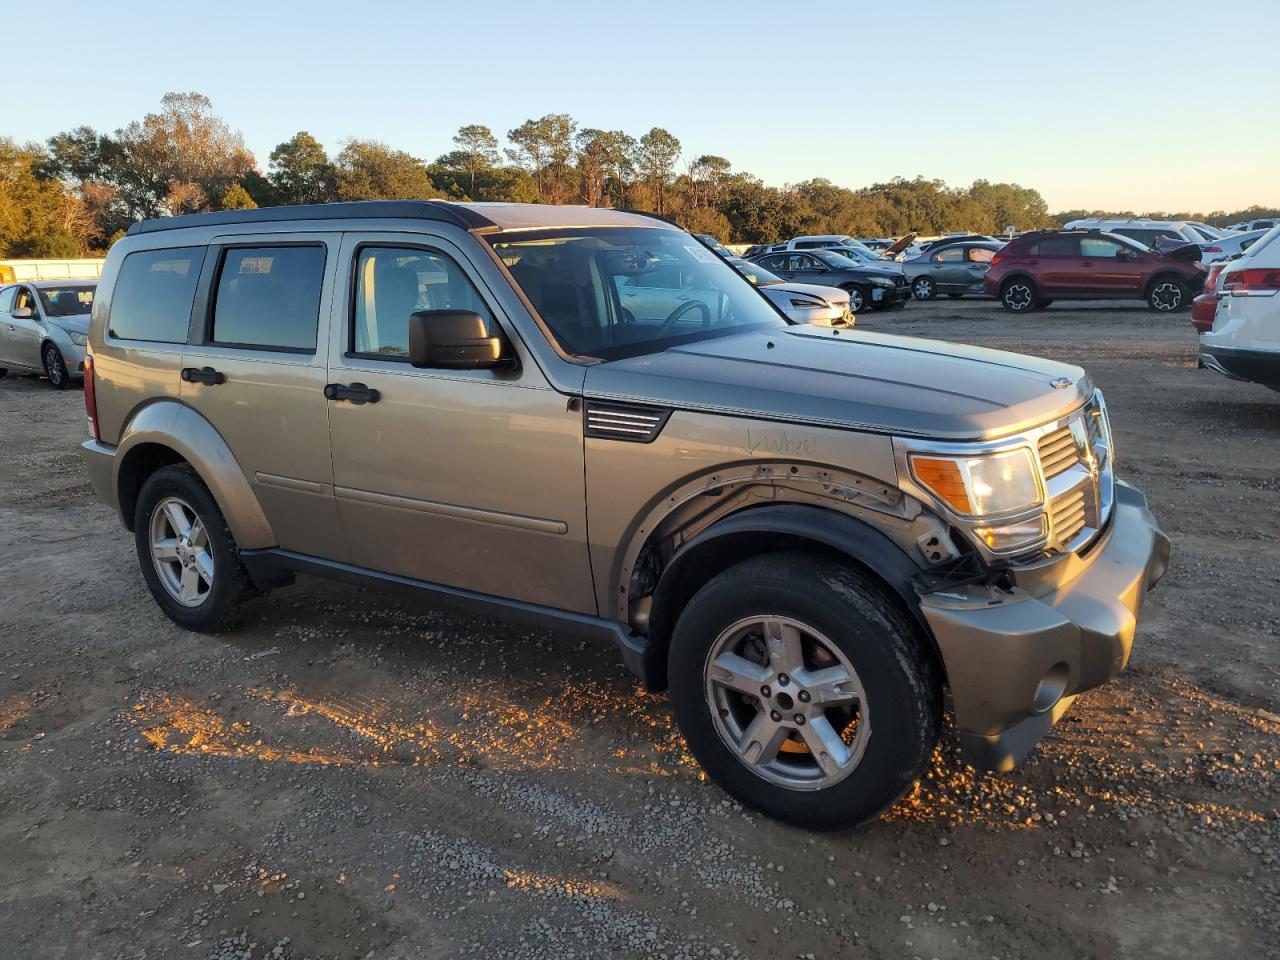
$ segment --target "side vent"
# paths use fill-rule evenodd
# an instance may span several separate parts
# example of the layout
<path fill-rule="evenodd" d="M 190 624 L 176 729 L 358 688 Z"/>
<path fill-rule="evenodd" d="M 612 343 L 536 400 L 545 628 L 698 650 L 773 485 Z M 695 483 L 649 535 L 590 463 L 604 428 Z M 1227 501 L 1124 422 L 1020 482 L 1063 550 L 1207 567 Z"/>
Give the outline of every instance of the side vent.
<path fill-rule="evenodd" d="M 585 436 L 589 437 L 641 443 L 649 443 L 657 438 L 670 416 L 671 410 L 627 404 L 607 403 L 589 401 L 585 408 Z"/>

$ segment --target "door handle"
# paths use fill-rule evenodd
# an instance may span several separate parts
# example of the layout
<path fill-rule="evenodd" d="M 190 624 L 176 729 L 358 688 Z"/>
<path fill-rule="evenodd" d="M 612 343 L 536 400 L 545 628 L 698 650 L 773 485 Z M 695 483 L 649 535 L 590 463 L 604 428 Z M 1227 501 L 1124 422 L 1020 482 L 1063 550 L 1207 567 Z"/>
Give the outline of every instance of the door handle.
<path fill-rule="evenodd" d="M 198 382 L 208 386 L 218 385 L 226 382 L 226 375 L 208 366 L 201 368 L 188 367 L 181 370 L 181 379 L 187 382 L 194 383 Z"/>
<path fill-rule="evenodd" d="M 369 387 L 362 383 L 356 382 L 349 385 L 333 383 L 324 386 L 324 396 L 331 401 L 345 401 L 358 405 L 378 402 L 381 396 L 379 390 Z"/>

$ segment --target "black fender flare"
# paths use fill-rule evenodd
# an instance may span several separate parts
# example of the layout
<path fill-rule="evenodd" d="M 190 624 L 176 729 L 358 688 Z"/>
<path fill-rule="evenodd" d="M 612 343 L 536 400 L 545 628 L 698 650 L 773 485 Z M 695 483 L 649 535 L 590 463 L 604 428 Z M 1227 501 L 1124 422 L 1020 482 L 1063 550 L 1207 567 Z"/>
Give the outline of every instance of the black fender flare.
<path fill-rule="evenodd" d="M 645 651 L 644 680 L 651 689 L 665 688 L 667 649 L 680 609 L 700 586 L 725 567 L 760 552 L 768 552 L 770 537 L 780 545 L 790 545 L 798 541 L 817 543 L 858 563 L 879 579 L 901 601 L 935 653 L 939 653 L 930 628 L 922 613 L 913 579 L 924 567 L 912 559 L 899 545 L 867 521 L 838 511 L 805 504 L 772 504 L 743 509 L 716 522 L 680 546 L 663 571 L 654 590 L 649 635 Z M 746 552 L 738 551 L 749 540 L 755 546 Z"/>

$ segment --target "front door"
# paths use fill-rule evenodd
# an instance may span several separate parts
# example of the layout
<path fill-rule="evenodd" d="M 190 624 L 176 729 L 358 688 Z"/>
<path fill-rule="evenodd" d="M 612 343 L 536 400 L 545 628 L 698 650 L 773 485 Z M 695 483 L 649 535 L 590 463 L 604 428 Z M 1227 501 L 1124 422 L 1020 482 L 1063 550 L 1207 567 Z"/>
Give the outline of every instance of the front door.
<path fill-rule="evenodd" d="M 596 613 L 586 534 L 582 412 L 578 404 L 551 388 L 462 253 L 446 238 L 370 232 L 345 235 L 329 361 L 329 381 L 357 399 L 333 399 L 329 413 L 335 491 L 346 539 L 346 557 L 355 565 L 422 581 L 589 614 Z M 474 310 L 510 341 L 519 361 L 515 369 L 446 370 L 413 368 L 408 361 L 408 318 L 412 312 L 437 309 Z"/>
<path fill-rule="evenodd" d="M 953 245 L 944 248 L 931 256 L 930 276 L 934 279 L 936 287 L 940 292 L 956 292 L 967 286 L 964 281 L 965 254 L 964 247 Z"/>
<path fill-rule="evenodd" d="M 37 293 L 30 286 L 20 285 L 17 290 L 10 312 L 3 319 L 4 328 L 3 333 L 4 340 L 3 357 L 5 361 L 15 366 L 37 371 L 42 369 L 41 348 L 43 329 L 41 322 L 41 307 Z"/>
<path fill-rule="evenodd" d="M 1143 270 L 1140 252 L 1106 237 L 1080 237 L 1082 271 L 1090 290 L 1100 294 L 1112 294 L 1119 297 L 1135 296 L 1140 292 Z"/>
<path fill-rule="evenodd" d="M 227 442 L 263 508 L 280 547 L 300 553 L 338 559 L 344 547 L 332 486 L 325 387 L 328 319 L 340 234 L 301 233 L 228 237 L 210 244 L 198 288 L 190 341 L 183 354 L 180 398 L 207 419 Z"/>

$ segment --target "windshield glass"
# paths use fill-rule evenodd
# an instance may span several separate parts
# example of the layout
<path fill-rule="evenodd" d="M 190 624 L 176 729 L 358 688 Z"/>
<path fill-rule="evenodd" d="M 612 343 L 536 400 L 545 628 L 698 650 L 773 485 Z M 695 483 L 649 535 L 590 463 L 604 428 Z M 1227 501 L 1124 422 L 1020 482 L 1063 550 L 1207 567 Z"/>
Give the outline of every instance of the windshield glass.
<path fill-rule="evenodd" d="M 757 264 L 735 258 L 728 261 L 750 281 L 757 286 L 783 283 L 782 279 Z"/>
<path fill-rule="evenodd" d="M 38 291 L 46 317 L 67 317 L 90 313 L 94 297 L 95 286 L 40 287 Z"/>
<path fill-rule="evenodd" d="M 824 250 L 808 251 L 829 266 L 835 269 L 858 269 L 859 265 L 857 262 L 844 255 Z"/>
<path fill-rule="evenodd" d="M 749 328 L 783 327 L 787 322 L 740 273 L 684 232 L 649 228 L 596 228 L 543 231 L 492 236 L 490 242 L 553 336 L 567 353 L 607 360 L 657 351 L 678 344 L 740 332 Z"/>

